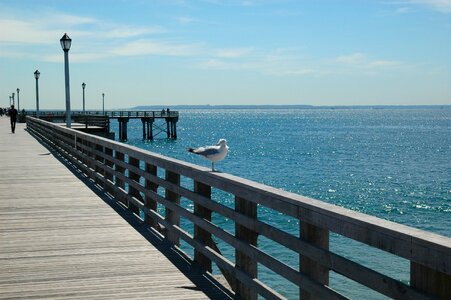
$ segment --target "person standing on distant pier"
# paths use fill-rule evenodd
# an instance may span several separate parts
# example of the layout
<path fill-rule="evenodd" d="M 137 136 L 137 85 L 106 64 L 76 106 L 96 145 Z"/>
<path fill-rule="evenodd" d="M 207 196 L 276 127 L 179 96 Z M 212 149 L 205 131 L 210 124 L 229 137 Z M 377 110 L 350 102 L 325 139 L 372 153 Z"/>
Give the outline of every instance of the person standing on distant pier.
<path fill-rule="evenodd" d="M 10 120 L 11 126 L 11 130 L 14 135 L 15 131 L 15 130 L 17 118 L 18 112 L 14 107 L 14 105 L 11 105 L 11 107 L 9 111 Z"/>

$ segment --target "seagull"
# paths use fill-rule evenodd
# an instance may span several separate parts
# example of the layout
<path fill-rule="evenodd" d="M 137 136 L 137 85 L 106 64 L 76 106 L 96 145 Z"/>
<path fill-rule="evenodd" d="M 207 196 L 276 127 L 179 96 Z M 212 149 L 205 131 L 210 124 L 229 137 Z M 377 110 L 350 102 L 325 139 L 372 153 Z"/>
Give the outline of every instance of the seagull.
<path fill-rule="evenodd" d="M 223 160 L 226 156 L 228 152 L 229 147 L 227 145 L 227 141 L 224 139 L 220 139 L 216 145 L 202 147 L 196 148 L 187 148 L 188 151 L 195 154 L 200 155 L 209 160 L 212 162 L 212 169 L 213 173 L 215 171 L 214 167 L 214 163 L 218 161 Z"/>

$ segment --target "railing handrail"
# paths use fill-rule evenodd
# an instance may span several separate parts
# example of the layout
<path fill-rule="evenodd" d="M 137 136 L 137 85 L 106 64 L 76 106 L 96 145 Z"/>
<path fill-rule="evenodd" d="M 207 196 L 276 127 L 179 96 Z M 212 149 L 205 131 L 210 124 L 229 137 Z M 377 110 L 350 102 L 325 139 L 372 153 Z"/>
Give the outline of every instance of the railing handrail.
<path fill-rule="evenodd" d="M 111 118 L 127 117 L 130 118 L 142 118 L 146 117 L 161 118 L 175 118 L 179 116 L 179 111 L 171 111 L 163 110 L 159 111 L 155 110 L 105 110 L 107 111 L 96 110 L 84 111 L 72 110 L 71 113 L 72 116 L 84 115 L 99 116 L 107 116 Z M 65 111 L 53 110 L 50 111 L 47 110 L 39 112 L 40 116 L 65 116 Z M 36 116 L 36 111 L 26 111 L 24 115 Z"/>
<path fill-rule="evenodd" d="M 124 196 L 130 209 L 141 209 L 151 218 L 169 228 L 173 235 L 171 239 L 177 244 L 177 238 L 190 239 L 177 230 L 177 215 L 193 220 L 194 224 L 208 230 L 209 234 L 218 235 L 239 249 L 245 249 L 259 263 L 271 265 L 285 277 L 297 284 L 301 283 L 311 293 L 322 293 L 331 297 L 342 297 L 329 289 L 323 275 L 313 275 L 305 278 L 306 269 L 297 275 L 278 261 L 267 256 L 260 250 L 248 247 L 254 244 L 251 240 L 261 234 L 311 259 L 322 268 L 340 271 L 349 268 L 358 274 L 342 274 L 384 294 L 397 297 L 406 293 L 414 298 L 422 298 L 424 294 L 435 295 L 442 295 L 423 282 L 416 273 L 425 272 L 445 282 L 451 282 L 451 239 L 447 237 L 388 221 L 278 189 L 225 173 L 210 172 L 209 169 L 104 138 L 76 132 L 76 147 L 74 141 L 75 131 L 33 118 L 27 118 L 27 127 L 43 136 L 73 159 L 107 187 L 122 182 L 127 182 L 129 190 L 126 195 L 116 190 L 119 198 Z M 327 239 L 330 231 L 407 259 L 411 262 L 411 284 L 413 289 L 373 270 L 368 270 L 358 264 L 343 258 L 329 251 L 328 244 L 318 240 Z M 309 235 L 299 239 L 272 226 L 263 223 L 255 217 L 247 216 L 252 210 L 245 209 L 241 213 L 208 201 L 208 197 L 203 196 L 179 186 L 180 176 L 191 178 L 195 182 L 211 189 L 212 187 L 234 195 L 237 203 L 243 203 L 244 207 L 264 206 L 300 220 L 311 233 L 316 231 L 319 239 L 310 240 Z M 182 196 L 187 197 L 198 205 L 202 203 L 209 209 L 233 218 L 237 226 L 253 232 L 249 238 L 248 244 L 240 245 L 235 238 L 216 230 L 207 223 L 193 217 L 176 203 L 178 199 Z M 252 264 L 244 267 L 246 274 L 236 273 L 236 267 L 242 263 L 237 261 L 234 269 L 225 263 L 221 265 L 224 270 L 234 273 L 237 279 L 250 286 L 252 291 L 265 296 L 278 298 L 278 294 L 249 280 L 248 276 L 254 276 Z M 167 207 L 171 217 L 161 219 L 152 209 L 147 209 L 145 200 L 139 200 L 140 195 L 153 198 Z M 142 169 L 139 162 L 143 162 L 147 165 L 166 170 L 167 179 L 165 180 Z M 161 186 L 168 190 L 173 199 L 165 199 L 152 192 L 151 186 Z M 222 263 L 221 259 L 215 260 L 210 251 L 193 246 L 197 252 L 216 262 Z M 128 163 L 120 159 L 116 158 L 116 154 L 127 155 L 129 159 Z M 235 287 L 238 294 L 244 295 L 250 292 Z M 121 173 L 127 168 L 132 176 L 126 177 Z M 138 178 L 144 178 L 147 183 L 142 187 Z M 318 283 L 326 284 L 323 290 Z M 365 273 L 367 278 L 357 278 Z M 193 240 L 194 245 L 200 241 Z M 53 136 L 59 136 L 57 141 Z"/>

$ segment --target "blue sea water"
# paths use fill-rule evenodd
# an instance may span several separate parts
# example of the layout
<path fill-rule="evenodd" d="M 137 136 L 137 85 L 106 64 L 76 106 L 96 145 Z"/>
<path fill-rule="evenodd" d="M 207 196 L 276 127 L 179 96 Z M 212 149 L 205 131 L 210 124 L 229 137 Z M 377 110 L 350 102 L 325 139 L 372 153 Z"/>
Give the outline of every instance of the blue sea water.
<path fill-rule="evenodd" d="M 182 109 L 177 126 L 178 140 L 167 140 L 162 133 L 152 142 L 142 141 L 142 126 L 140 120 L 129 121 L 128 143 L 150 151 L 209 167 L 210 163 L 202 158 L 186 152 L 185 148 L 214 144 L 221 138 L 226 138 L 230 148 L 229 156 L 217 165 L 218 170 L 378 217 L 451 237 L 451 108 L 379 109 Z M 331 250 L 362 263 L 367 263 L 370 256 L 370 266 L 383 273 L 405 282 L 409 281 L 409 265 L 407 261 L 385 254 L 361 244 L 331 234 Z M 383 297 L 345 279 L 337 274 L 331 274 L 331 287 L 353 298 L 379 299 Z M 298 289 L 262 268 L 258 272 L 276 289 L 289 298 L 297 298 Z M 274 222 L 288 231 L 297 232 L 298 221 L 280 217 L 269 211 L 259 211 L 260 218 L 268 218 L 267 222 Z M 261 240 L 269 252 L 293 266 L 299 263 L 297 255 Z M 223 219 L 225 228 L 233 225 Z M 117 124 L 113 123 L 111 128 L 117 132 Z"/>

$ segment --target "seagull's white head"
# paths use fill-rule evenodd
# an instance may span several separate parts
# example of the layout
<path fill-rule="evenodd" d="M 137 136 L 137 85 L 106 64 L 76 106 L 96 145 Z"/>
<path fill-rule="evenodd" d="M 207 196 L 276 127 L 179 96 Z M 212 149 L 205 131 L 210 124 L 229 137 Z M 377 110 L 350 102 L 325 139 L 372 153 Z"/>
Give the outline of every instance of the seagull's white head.
<path fill-rule="evenodd" d="M 219 140 L 217 145 L 220 146 L 226 146 L 227 145 L 227 141 L 225 139 L 221 139 Z"/>

